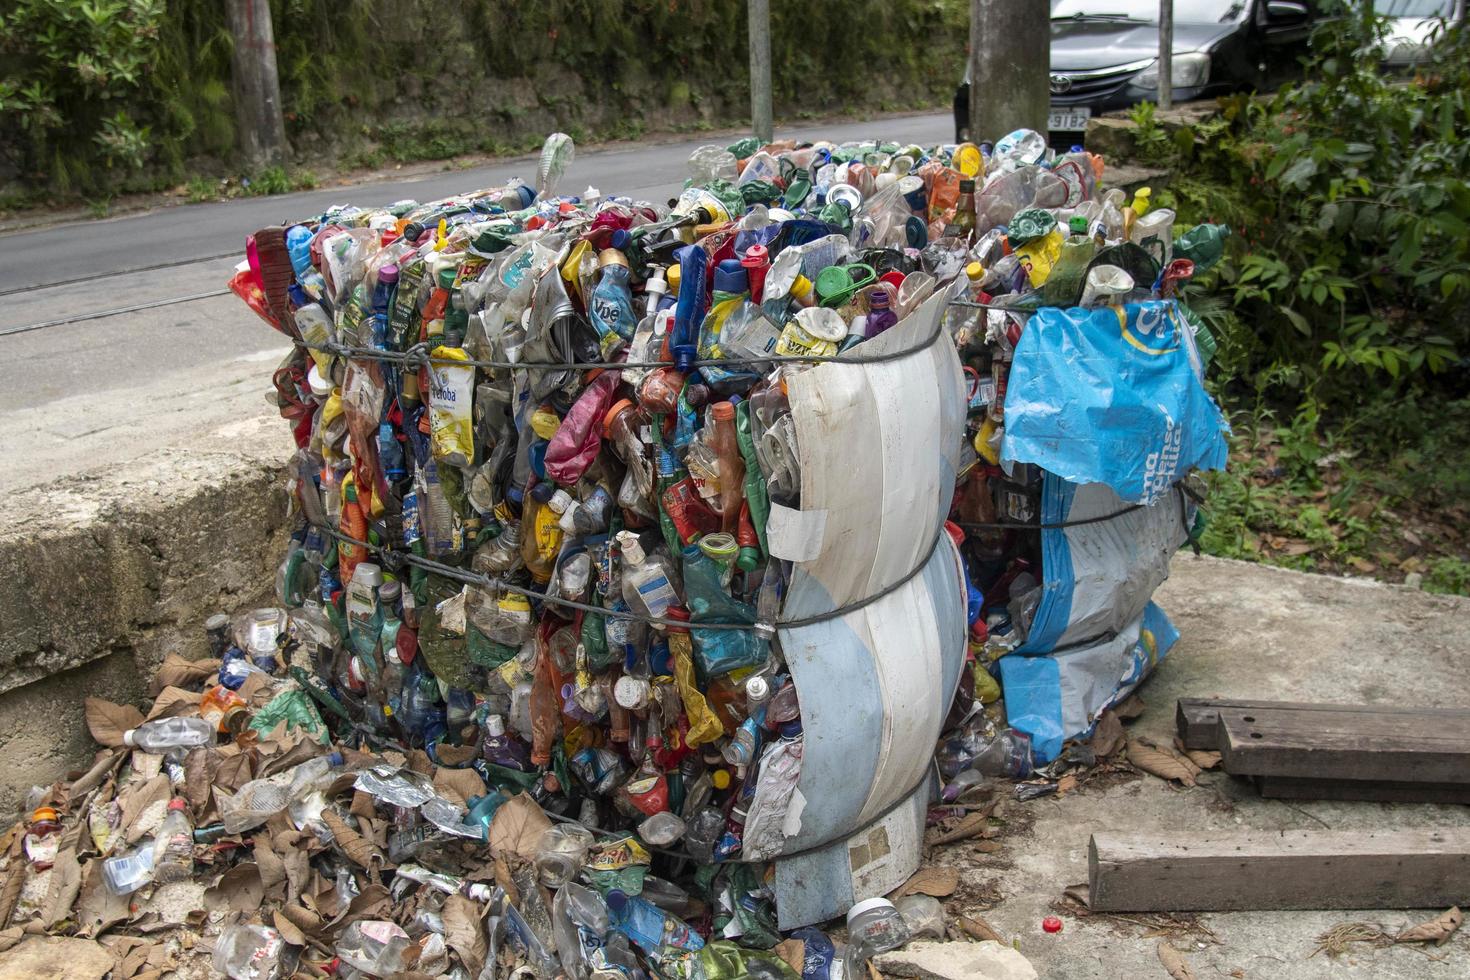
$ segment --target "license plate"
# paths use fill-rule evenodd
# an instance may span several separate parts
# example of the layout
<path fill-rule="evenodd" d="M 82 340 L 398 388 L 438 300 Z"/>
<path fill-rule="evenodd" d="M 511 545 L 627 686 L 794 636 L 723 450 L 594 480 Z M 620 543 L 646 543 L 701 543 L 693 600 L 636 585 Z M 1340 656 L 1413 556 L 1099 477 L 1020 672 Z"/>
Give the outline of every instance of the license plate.
<path fill-rule="evenodd" d="M 1081 106 L 1069 107 L 1052 106 L 1049 111 L 1048 124 L 1048 130 L 1056 132 L 1085 131 L 1091 114 L 1090 108 Z"/>

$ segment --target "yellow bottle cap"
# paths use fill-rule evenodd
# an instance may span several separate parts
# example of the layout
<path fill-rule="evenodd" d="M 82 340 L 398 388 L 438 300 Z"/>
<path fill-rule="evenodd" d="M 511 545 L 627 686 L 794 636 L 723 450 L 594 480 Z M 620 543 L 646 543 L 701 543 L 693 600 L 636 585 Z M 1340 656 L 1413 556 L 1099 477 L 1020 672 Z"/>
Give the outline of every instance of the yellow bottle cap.
<path fill-rule="evenodd" d="M 956 148 L 953 158 L 954 165 L 966 178 L 974 178 L 979 174 L 983 166 L 983 156 L 978 147 L 971 143 L 964 143 Z"/>
<path fill-rule="evenodd" d="M 711 782 L 715 789 L 722 790 L 727 789 L 731 783 L 731 777 L 728 771 L 724 769 L 715 769 L 711 775 Z"/>
<path fill-rule="evenodd" d="M 799 298 L 805 298 L 812 292 L 813 286 L 812 282 L 804 276 L 798 274 L 792 286 L 791 294 Z"/>
<path fill-rule="evenodd" d="M 978 281 L 983 278 L 985 274 L 985 270 L 982 264 L 976 260 L 966 264 L 965 271 L 968 279 L 974 282 Z"/>
<path fill-rule="evenodd" d="M 666 270 L 665 277 L 666 281 L 671 292 L 677 292 L 681 281 L 681 273 L 679 265 L 672 265 Z"/>

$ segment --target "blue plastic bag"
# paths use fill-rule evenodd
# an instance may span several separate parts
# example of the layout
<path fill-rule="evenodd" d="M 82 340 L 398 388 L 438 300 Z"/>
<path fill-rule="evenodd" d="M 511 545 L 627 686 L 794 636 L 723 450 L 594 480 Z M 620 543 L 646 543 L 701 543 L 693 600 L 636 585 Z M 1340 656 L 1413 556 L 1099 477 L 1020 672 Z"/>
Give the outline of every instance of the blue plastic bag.
<path fill-rule="evenodd" d="M 1120 307 L 1080 308 L 1044 308 L 1033 314 L 1016 348 L 1005 395 L 1005 427 L 1001 450 L 1003 462 L 1032 462 L 1074 484 L 1104 483 L 1126 502 L 1148 504 L 1163 497 L 1191 469 L 1221 469 L 1226 465 L 1229 426 L 1201 382 L 1192 334 L 1172 300 L 1152 300 Z"/>

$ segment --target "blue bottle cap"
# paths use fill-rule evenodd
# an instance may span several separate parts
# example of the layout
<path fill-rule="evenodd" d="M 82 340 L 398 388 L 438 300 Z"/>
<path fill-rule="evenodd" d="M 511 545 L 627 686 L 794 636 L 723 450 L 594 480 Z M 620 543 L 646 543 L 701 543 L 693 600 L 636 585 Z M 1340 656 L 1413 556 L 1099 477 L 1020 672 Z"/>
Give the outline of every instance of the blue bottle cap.
<path fill-rule="evenodd" d="M 298 309 L 308 304 L 311 300 L 303 288 L 298 283 L 292 283 L 288 288 L 288 297 L 292 306 Z"/>
<path fill-rule="evenodd" d="M 628 896 L 620 889 L 613 888 L 609 890 L 605 897 L 605 900 L 610 910 L 617 912 L 621 912 L 628 904 Z"/>
<path fill-rule="evenodd" d="M 622 229 L 618 229 L 613 232 L 610 241 L 610 247 L 625 252 L 631 241 L 631 236 L 628 231 Z"/>
<path fill-rule="evenodd" d="M 549 442 L 542 439 L 536 439 L 529 448 L 528 453 L 531 469 L 539 479 L 545 480 L 545 458 Z"/>
<path fill-rule="evenodd" d="M 746 271 L 738 259 L 728 259 L 718 264 L 714 274 L 714 291 L 732 294 L 740 294 L 748 291 L 748 279 Z"/>
<path fill-rule="evenodd" d="M 548 503 L 555 493 L 556 488 L 555 485 L 549 482 L 540 482 L 533 487 L 530 492 L 533 499 L 539 503 L 544 504 Z"/>

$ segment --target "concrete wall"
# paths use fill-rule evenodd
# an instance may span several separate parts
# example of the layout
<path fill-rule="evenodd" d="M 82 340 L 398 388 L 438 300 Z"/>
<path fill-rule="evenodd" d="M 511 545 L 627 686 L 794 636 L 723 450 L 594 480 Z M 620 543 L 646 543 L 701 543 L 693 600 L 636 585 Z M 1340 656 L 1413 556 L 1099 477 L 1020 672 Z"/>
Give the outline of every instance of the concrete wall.
<path fill-rule="evenodd" d="M 167 451 L 108 470 L 104 476 L 77 477 L 11 494 L 0 522 L 0 760 L 0 814 L 17 813 L 31 785 L 46 784 L 89 762 L 96 748 L 85 729 L 81 701 L 90 695 L 120 702 L 146 701 L 146 685 L 158 663 L 171 651 L 193 658 L 206 653 L 202 622 L 212 612 L 238 610 L 269 599 L 275 568 L 285 547 L 285 514 L 281 480 L 282 446 L 277 441 L 270 452 Z"/>

